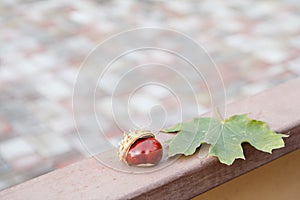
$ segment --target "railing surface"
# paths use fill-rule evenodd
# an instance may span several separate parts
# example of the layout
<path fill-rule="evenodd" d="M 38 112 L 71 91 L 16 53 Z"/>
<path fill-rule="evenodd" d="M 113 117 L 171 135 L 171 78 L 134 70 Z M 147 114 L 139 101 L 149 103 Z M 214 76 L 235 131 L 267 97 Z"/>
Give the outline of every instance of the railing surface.
<path fill-rule="evenodd" d="M 246 158 L 246 160 L 238 160 L 231 166 L 227 166 L 219 163 L 217 159 L 213 157 L 200 158 L 196 156 L 182 157 L 170 166 L 155 172 L 143 174 L 131 174 L 119 172 L 103 166 L 98 162 L 92 158 L 87 159 L 64 168 L 50 173 L 16 186 L 0 192 L 0 199 L 105 199 L 187 199 L 196 196 L 221 184 L 269 162 L 279 157 L 300 148 L 300 95 L 299 91 L 300 83 L 300 79 L 295 79 L 272 89 L 227 106 L 227 116 L 235 114 L 248 113 L 250 117 L 261 120 L 266 121 L 273 130 L 286 133 L 290 136 L 285 139 L 286 147 L 273 151 L 273 155 L 257 151 L 249 145 L 243 145 Z M 116 151 L 110 151 L 99 155 L 104 158 L 108 158 L 116 156 Z"/>

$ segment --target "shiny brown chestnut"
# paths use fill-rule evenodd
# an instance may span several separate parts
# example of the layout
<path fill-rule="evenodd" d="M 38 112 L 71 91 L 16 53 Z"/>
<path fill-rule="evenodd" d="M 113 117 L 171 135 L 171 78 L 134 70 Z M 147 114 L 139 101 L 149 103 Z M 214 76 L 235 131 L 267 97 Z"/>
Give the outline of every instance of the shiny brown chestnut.
<path fill-rule="evenodd" d="M 149 131 L 136 130 L 127 134 L 125 134 L 124 138 L 121 142 L 118 154 L 119 154 L 119 158 L 124 162 L 129 165 L 136 166 L 152 166 L 158 164 L 161 159 L 163 154 L 163 150 L 162 146 L 158 140 L 156 140 L 154 134 Z"/>

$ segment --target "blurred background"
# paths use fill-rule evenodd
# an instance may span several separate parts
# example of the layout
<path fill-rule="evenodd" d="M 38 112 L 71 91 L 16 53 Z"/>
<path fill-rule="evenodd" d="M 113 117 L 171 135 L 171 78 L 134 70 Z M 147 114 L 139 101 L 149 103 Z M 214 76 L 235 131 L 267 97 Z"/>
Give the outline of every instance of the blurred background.
<path fill-rule="evenodd" d="M 291 79 L 298 77 L 300 72 L 300 2 L 296 0 L 266 1 L 235 0 L 221 1 L 209 0 L 200 2 L 196 1 L 120 1 L 96 0 L 78 1 L 64 0 L 60 1 L 50 0 L 0 0 L 0 190 L 70 164 L 84 158 L 87 154 L 78 139 L 73 121 L 72 104 L 73 85 L 82 62 L 89 53 L 98 43 L 119 32 L 138 27 L 152 26 L 173 29 L 184 33 L 203 45 L 216 63 L 223 77 L 228 103 L 257 93 Z M 141 104 L 136 99 L 136 105 L 141 109 L 154 101 L 170 103 L 165 92 L 153 87 L 140 94 Z M 104 110 L 100 116 L 105 125 L 105 130 L 113 139 L 117 130 Z M 78 125 L 87 131 L 91 129 L 88 118 Z M 206 97 L 202 97 L 202 111 L 207 111 Z M 100 151 L 102 147 L 95 143 L 96 148 Z M 95 140 L 91 136 L 90 143 Z"/>

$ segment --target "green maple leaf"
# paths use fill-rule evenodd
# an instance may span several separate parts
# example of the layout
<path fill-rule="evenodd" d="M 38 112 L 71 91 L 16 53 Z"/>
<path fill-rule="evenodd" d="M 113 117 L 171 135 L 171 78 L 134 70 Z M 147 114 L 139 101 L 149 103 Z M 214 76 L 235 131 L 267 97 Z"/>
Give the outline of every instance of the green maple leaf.
<path fill-rule="evenodd" d="M 210 144 L 209 155 L 218 157 L 221 162 L 230 166 L 236 158 L 245 159 L 241 143 L 247 142 L 257 149 L 265 152 L 272 153 L 272 150 L 284 147 L 283 137 L 287 137 L 287 135 L 276 133 L 269 128 L 265 122 L 255 120 L 248 118 L 246 114 L 232 116 L 224 121 L 213 118 L 197 118 L 189 122 L 177 124 L 173 127 L 161 130 L 161 132 L 170 133 L 177 133 L 171 140 L 167 141 L 169 148 L 168 153 L 169 157 L 179 154 L 183 154 L 186 156 L 194 154 L 197 148 L 199 147 L 204 143 Z"/>

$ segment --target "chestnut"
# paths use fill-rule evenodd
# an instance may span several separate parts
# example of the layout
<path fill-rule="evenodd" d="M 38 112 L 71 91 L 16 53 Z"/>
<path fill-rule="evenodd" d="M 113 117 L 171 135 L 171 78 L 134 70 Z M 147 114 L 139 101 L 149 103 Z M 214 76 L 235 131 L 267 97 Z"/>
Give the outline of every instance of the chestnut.
<path fill-rule="evenodd" d="M 133 166 L 152 166 L 158 164 L 161 159 L 163 154 L 163 150 L 162 146 L 159 141 L 155 139 L 155 135 L 149 131 L 135 130 L 137 131 L 134 131 L 124 135 L 124 139 L 122 140 L 119 148 L 119 152 L 118 152 L 120 160 L 121 160 L 127 164 Z"/>

